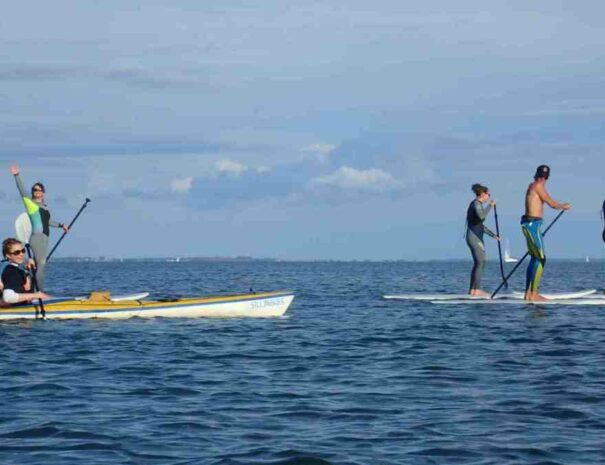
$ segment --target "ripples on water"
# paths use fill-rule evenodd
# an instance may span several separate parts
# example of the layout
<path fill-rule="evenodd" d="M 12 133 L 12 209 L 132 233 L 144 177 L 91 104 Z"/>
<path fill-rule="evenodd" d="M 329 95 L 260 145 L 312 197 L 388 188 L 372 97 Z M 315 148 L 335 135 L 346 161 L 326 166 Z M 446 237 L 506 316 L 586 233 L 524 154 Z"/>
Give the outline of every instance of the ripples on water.
<path fill-rule="evenodd" d="M 575 464 L 604 463 L 605 409 L 603 394 L 605 387 L 605 307 L 578 307 L 454 306 L 382 301 L 381 294 L 403 292 L 465 291 L 470 265 L 465 262 L 405 263 L 178 263 L 56 264 L 50 270 L 49 283 L 58 294 L 77 295 L 95 288 L 110 288 L 114 293 L 147 290 L 160 297 L 288 288 L 298 294 L 285 318 L 262 320 L 155 319 L 151 320 L 15 322 L 0 324 L 0 464 L 284 464 Z M 605 263 L 550 262 L 544 277 L 544 290 L 574 290 L 604 285 Z M 486 271 L 486 288 L 493 289 L 498 281 L 494 266 Z M 522 272 L 517 273 L 516 288 L 521 288 Z"/>

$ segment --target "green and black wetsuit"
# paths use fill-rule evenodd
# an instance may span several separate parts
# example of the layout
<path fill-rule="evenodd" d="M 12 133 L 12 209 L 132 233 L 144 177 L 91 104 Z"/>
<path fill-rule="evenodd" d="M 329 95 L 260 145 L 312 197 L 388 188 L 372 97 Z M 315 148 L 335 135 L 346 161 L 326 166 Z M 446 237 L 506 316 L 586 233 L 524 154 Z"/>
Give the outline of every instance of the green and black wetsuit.
<path fill-rule="evenodd" d="M 29 242 L 31 246 L 37 266 L 36 275 L 39 291 L 44 289 L 46 259 L 48 251 L 48 247 L 50 227 L 62 228 L 63 224 L 51 220 L 51 216 L 45 204 L 40 205 L 33 200 L 28 194 L 18 173 L 15 177 L 15 181 L 31 223 L 32 229 L 32 233 Z"/>

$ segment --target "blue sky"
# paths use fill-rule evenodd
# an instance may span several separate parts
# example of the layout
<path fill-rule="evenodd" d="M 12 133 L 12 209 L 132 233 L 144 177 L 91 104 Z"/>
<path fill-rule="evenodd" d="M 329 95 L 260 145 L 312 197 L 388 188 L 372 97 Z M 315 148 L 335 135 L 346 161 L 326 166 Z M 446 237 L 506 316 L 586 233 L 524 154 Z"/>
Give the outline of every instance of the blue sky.
<path fill-rule="evenodd" d="M 600 206 L 604 197 L 605 35 L 603 2 L 523 1 L 329 1 L 108 1 L 96 3 L 58 0 L 46 3 L 23 1 L 6 6 L 0 19 L 0 173 L 0 212 L 5 219 L 4 235 L 12 235 L 12 224 L 21 207 L 8 167 L 17 162 L 28 185 L 39 179 L 46 184 L 53 217 L 68 222 L 87 196 L 93 200 L 59 255 L 154 256 L 251 256 L 290 259 L 427 259 L 468 257 L 463 238 L 464 216 L 474 181 L 488 185 L 499 203 L 501 226 L 517 256 L 525 251 L 517 220 L 523 212 L 523 195 L 537 165 L 545 162 L 553 168 L 548 188 L 556 199 L 574 204 L 546 241 L 550 257 L 602 257 Z M 495 243 L 488 248 L 495 258 Z"/>

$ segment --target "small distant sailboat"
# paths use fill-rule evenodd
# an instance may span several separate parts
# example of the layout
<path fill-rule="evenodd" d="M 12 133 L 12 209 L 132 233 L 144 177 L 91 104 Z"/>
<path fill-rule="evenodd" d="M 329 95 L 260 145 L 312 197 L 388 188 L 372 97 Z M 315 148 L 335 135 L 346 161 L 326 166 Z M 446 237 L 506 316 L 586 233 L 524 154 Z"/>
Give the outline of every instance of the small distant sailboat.
<path fill-rule="evenodd" d="M 590 261 L 589 256 L 586 256 L 586 260 L 585 258 L 586 263 L 589 263 Z"/>
<path fill-rule="evenodd" d="M 510 253 L 510 246 L 508 240 L 506 242 L 504 253 L 504 261 L 507 263 L 514 263 L 518 262 L 518 259 L 511 256 Z"/>

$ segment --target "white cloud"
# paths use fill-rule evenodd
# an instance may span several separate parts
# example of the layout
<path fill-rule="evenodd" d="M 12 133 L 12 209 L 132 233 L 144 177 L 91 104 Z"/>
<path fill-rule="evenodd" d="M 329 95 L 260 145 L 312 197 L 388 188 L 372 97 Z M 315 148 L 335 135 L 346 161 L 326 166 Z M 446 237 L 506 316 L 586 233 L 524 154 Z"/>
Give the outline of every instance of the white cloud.
<path fill-rule="evenodd" d="M 331 153 L 337 148 L 337 145 L 321 143 L 312 144 L 307 146 L 302 149 L 302 152 L 306 154 L 311 154 L 315 157 L 321 162 L 325 162 L 328 158 Z"/>
<path fill-rule="evenodd" d="M 192 188 L 193 176 L 182 178 L 176 178 L 171 181 L 171 187 L 172 191 L 177 192 L 188 192 Z"/>
<path fill-rule="evenodd" d="M 374 191 L 380 192 L 396 188 L 400 185 L 392 175 L 379 169 L 373 168 L 365 170 L 359 170 L 347 166 L 343 166 L 331 174 L 313 179 L 311 185 L 319 185 L 335 187 L 343 189 Z"/>
<path fill-rule="evenodd" d="M 219 173 L 228 174 L 239 176 L 247 171 L 249 169 L 245 165 L 231 160 L 224 159 L 216 162 L 215 167 Z"/>

